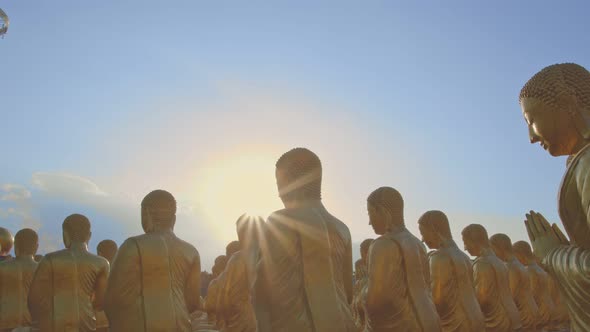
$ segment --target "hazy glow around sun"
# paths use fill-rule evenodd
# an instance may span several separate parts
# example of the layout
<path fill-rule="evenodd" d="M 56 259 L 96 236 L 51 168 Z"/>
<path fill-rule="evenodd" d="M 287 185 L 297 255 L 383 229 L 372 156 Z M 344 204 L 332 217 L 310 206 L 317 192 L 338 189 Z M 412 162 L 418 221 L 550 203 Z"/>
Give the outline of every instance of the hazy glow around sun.
<path fill-rule="evenodd" d="M 199 175 L 199 186 L 197 197 L 201 209 L 207 218 L 213 225 L 218 237 L 225 239 L 235 237 L 235 223 L 239 216 L 245 213 L 254 216 L 261 216 L 265 218 L 274 211 L 282 208 L 282 204 L 278 196 L 275 179 L 275 156 L 249 153 L 232 156 L 225 156 L 209 162 L 206 168 L 202 169 Z"/>

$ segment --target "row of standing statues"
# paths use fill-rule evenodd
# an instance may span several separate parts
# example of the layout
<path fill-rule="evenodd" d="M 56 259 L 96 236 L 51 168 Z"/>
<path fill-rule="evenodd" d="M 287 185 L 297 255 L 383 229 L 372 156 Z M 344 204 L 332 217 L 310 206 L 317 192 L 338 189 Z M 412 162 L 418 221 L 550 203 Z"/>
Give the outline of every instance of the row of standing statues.
<path fill-rule="evenodd" d="M 162 331 L 293 332 L 485 331 L 492 332 L 525 331 L 590 331 L 590 147 L 590 72 L 578 65 L 569 63 L 549 66 L 534 75 L 522 88 L 519 100 L 532 144 L 537 142 L 553 156 L 568 155 L 567 168 L 559 193 L 559 214 L 567 236 L 538 213 L 531 210 L 526 216 L 525 225 L 531 242 L 514 242 L 505 234 L 488 235 L 483 225 L 471 224 L 461 231 L 464 249 L 476 259 L 471 260 L 457 245 L 451 234 L 449 221 L 443 212 L 435 210 L 424 213 L 417 222 L 422 242 L 405 227 L 403 197 L 392 187 L 379 187 L 367 197 L 368 220 L 378 238 L 361 243 L 361 259 L 353 266 L 351 237 L 348 227 L 325 208 L 321 199 L 322 165 L 316 154 L 302 147 L 288 151 L 276 162 L 276 179 L 279 195 L 286 208 L 275 212 L 265 221 L 257 217 L 241 216 L 236 223 L 238 240 L 227 245 L 226 254 L 216 259 L 207 293 L 203 299 L 200 289 L 201 262 L 195 247 L 177 237 L 173 231 L 176 220 L 176 201 L 170 193 L 159 189 L 150 193 L 141 201 L 141 222 L 145 234 L 129 238 L 118 247 L 111 241 L 100 242 L 97 256 L 86 249 L 92 232 L 90 222 L 84 215 L 72 214 L 62 224 L 65 249 L 47 254 L 37 262 L 35 255 L 40 241 L 32 229 L 21 229 L 14 237 L 15 258 L 9 256 L 13 239 L 8 230 L 0 229 L 0 321 L 0 331 Z"/>

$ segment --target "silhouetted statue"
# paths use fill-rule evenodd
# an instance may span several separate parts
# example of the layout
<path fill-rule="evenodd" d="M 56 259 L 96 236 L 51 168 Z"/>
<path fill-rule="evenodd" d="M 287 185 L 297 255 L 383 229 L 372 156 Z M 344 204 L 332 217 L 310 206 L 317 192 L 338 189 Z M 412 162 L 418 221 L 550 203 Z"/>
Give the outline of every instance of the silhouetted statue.
<path fill-rule="evenodd" d="M 520 103 L 524 117 L 528 125 L 531 144 L 538 142 L 553 156 L 568 156 L 568 166 L 562 181 L 558 206 L 560 219 L 572 243 L 558 230 L 557 226 L 552 227 L 541 215 L 528 214 L 526 224 L 530 239 L 536 255 L 543 260 L 544 267 L 557 280 L 568 306 L 571 319 L 571 328 L 573 332 L 590 331 L 590 150 L 589 146 L 590 138 L 590 72 L 581 66 L 571 63 L 548 66 L 537 73 L 525 84 L 520 93 Z"/>
<path fill-rule="evenodd" d="M 143 331 L 190 331 L 191 327 L 190 314 L 200 308 L 200 260 L 198 251 L 190 244 L 177 238 L 173 231 L 176 219 L 176 201 L 171 194 L 163 190 L 155 190 L 148 194 L 141 203 L 141 220 L 145 234 L 129 238 L 121 245 L 113 263 L 105 301 L 105 309 L 112 332 Z"/>
<path fill-rule="evenodd" d="M 423 214 L 418 221 L 419 228 L 423 241 L 432 251 L 429 256 L 432 297 L 441 320 L 442 330 L 446 332 L 461 332 L 484 331 L 485 327 L 484 317 L 475 294 L 471 261 L 467 255 L 459 249 L 452 236 L 447 216 L 442 211 L 432 210 Z"/>
<path fill-rule="evenodd" d="M 12 235 L 8 229 L 0 227 L 0 262 L 11 259 L 10 250 L 11 252 L 14 242 L 14 240 Z"/>
<path fill-rule="evenodd" d="M 536 332 L 539 324 L 539 308 L 536 303 L 532 290 L 529 273 L 526 267 L 518 260 L 514 254 L 511 240 L 507 235 L 499 233 L 490 237 L 490 244 L 496 255 L 500 259 L 505 262 L 509 272 L 509 282 L 511 293 L 519 312 L 522 325 L 522 332 Z"/>
<path fill-rule="evenodd" d="M 405 228 L 403 208 L 404 204 L 401 194 L 396 190 L 390 187 L 381 187 L 372 192 L 367 199 L 367 206 L 370 222 L 376 234 L 380 235 L 371 245 L 369 252 L 367 293 L 365 301 L 366 320 L 365 331 L 415 331 L 432 332 L 441 331 L 441 324 L 432 297 L 430 286 L 430 273 L 427 255 L 420 241 Z"/>
<path fill-rule="evenodd" d="M 220 298 L 218 310 L 222 313 L 224 321 L 224 325 L 221 331 L 228 332 L 257 332 L 257 323 L 254 310 L 252 306 L 251 295 L 256 276 L 256 266 L 258 262 L 259 255 L 258 240 L 260 238 L 259 234 L 258 219 L 243 215 L 238 220 L 236 224 L 240 247 L 240 250 L 231 255 L 224 272 L 225 277 L 224 282 L 220 290 Z"/>
<path fill-rule="evenodd" d="M 30 286 L 37 264 L 33 258 L 38 248 L 38 237 L 36 232 L 31 229 L 25 228 L 16 233 L 15 240 L 15 259 L 8 261 L 0 262 L 0 331 L 11 331 L 17 328 L 31 327 L 32 321 L 27 302 L 27 298 Z"/>
<path fill-rule="evenodd" d="M 226 266 L 227 262 L 227 255 L 221 255 L 216 258 L 214 265 L 212 269 L 213 278 L 208 287 L 207 294 L 204 307 L 208 315 L 208 320 L 215 328 L 220 329 L 223 325 L 222 320 L 218 319 L 217 314 L 217 302 L 219 301 L 219 297 L 220 284 L 218 279 L 220 275 L 224 270 Z"/>
<path fill-rule="evenodd" d="M 532 293 L 539 309 L 539 314 L 537 318 L 538 326 L 540 328 L 546 328 L 555 325 L 556 317 L 556 308 L 550 293 L 550 284 L 551 280 L 549 275 L 538 265 L 532 252 L 530 245 L 524 241 L 516 241 L 513 245 L 514 254 L 523 265 L 526 266 L 530 280 L 530 282 Z"/>
<path fill-rule="evenodd" d="M 521 328 L 522 326 L 518 310 L 510 292 L 508 268 L 494 253 L 490 246 L 488 235 L 486 229 L 482 226 L 478 224 L 471 224 L 463 229 L 462 234 L 465 249 L 471 255 L 476 257 L 473 264 L 475 289 L 477 298 L 485 318 L 486 332 L 504 332 L 515 331 Z"/>
<path fill-rule="evenodd" d="M 118 247 L 116 243 L 112 240 L 107 239 L 100 242 L 97 246 L 97 252 L 98 256 L 105 258 L 111 264 L 117 252 Z M 108 325 L 108 320 L 104 311 L 96 311 L 96 321 L 97 331 L 102 332 L 107 332 L 109 324 Z"/>
<path fill-rule="evenodd" d="M 80 331 L 96 331 L 95 311 L 102 310 L 103 301 L 109 270 L 109 264 L 104 258 L 88 253 L 87 245 L 91 235 L 91 224 L 85 216 L 78 214 L 72 214 L 65 219 L 62 226 L 63 232 L 63 239 L 66 249 L 46 254 L 39 264 L 32 281 L 28 298 L 28 304 L 33 320 L 33 326 L 43 332 Z"/>
<path fill-rule="evenodd" d="M 257 288 L 257 316 L 260 331 L 286 332 L 331 331 L 347 332 L 356 330 L 350 307 L 352 299 L 352 256 L 351 237 L 347 226 L 327 211 L 321 200 L 321 189 L 322 169 L 320 159 L 312 152 L 303 148 L 296 148 L 282 155 L 276 163 L 276 179 L 280 197 L 286 208 L 275 212 L 269 217 L 265 227 L 265 240 L 261 242 L 261 278 L 266 281 L 257 283 L 259 287 L 266 287 L 266 291 Z"/>
<path fill-rule="evenodd" d="M 356 326 L 359 330 L 363 330 L 365 325 L 364 298 L 366 295 L 366 289 L 368 274 L 367 270 L 368 256 L 368 251 L 374 239 L 365 239 L 360 246 L 360 250 L 361 258 L 355 262 L 355 282 L 353 290 L 353 306 L 352 308 Z"/>

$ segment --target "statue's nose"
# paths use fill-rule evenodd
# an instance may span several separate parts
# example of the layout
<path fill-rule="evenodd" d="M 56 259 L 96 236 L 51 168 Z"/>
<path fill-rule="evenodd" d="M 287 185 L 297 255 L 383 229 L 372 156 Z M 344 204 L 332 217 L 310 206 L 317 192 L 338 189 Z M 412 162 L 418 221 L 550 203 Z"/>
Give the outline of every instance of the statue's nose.
<path fill-rule="evenodd" d="M 533 126 L 529 126 L 528 128 L 529 132 L 529 136 L 531 144 L 532 144 L 536 143 L 540 141 L 540 137 L 536 134 L 532 127 Z"/>

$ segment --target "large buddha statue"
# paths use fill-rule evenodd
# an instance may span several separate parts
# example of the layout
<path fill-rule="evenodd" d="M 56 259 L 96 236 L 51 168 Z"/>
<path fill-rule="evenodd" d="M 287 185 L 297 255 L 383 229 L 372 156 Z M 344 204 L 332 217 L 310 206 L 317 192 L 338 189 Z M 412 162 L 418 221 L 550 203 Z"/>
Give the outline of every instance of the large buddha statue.
<path fill-rule="evenodd" d="M 231 255 L 224 272 L 225 277 L 224 282 L 220 291 L 220 298 L 218 310 L 222 313 L 224 321 L 224 325 L 221 331 L 228 332 L 257 332 L 257 322 L 254 310 L 252 304 L 251 295 L 256 277 L 256 267 L 259 257 L 258 239 L 260 238 L 259 231 L 259 218 L 250 217 L 243 215 L 238 220 L 236 225 L 240 246 L 240 250 Z"/>
<path fill-rule="evenodd" d="M 446 332 L 461 332 L 484 331 L 485 327 L 484 318 L 475 294 L 471 261 L 467 255 L 459 249 L 452 236 L 447 216 L 442 211 L 432 210 L 423 214 L 418 221 L 419 228 L 423 241 L 432 251 L 429 255 L 431 286 L 433 300 L 441 320 L 442 330 Z"/>
<path fill-rule="evenodd" d="M 265 238 L 261 243 L 261 251 L 260 278 L 266 280 L 256 285 L 267 289 L 257 289 L 256 309 L 260 332 L 268 328 L 274 332 L 291 332 L 332 331 L 347 332 L 356 330 L 350 307 L 352 299 L 352 257 L 351 236 L 347 226 L 327 211 L 321 200 L 321 189 L 322 169 L 320 159 L 312 152 L 303 148 L 296 148 L 282 155 L 276 163 L 276 177 L 279 195 L 286 208 L 275 212 L 269 217 L 265 227 Z"/>
<path fill-rule="evenodd" d="M 497 257 L 506 263 L 509 273 L 509 282 L 511 293 L 519 312 L 522 324 L 522 332 L 536 332 L 539 325 L 539 308 L 536 302 L 532 291 L 529 273 L 527 269 L 516 257 L 513 251 L 511 239 L 505 234 L 498 233 L 490 237 L 490 243 Z"/>
<path fill-rule="evenodd" d="M 353 301 L 352 305 L 353 315 L 356 324 L 359 330 L 363 330 L 365 325 L 364 299 L 366 291 L 367 277 L 367 273 L 368 251 L 374 239 L 365 239 L 360 246 L 360 250 L 361 258 L 355 262 L 355 282 L 353 290 Z"/>
<path fill-rule="evenodd" d="M 97 255 L 106 259 L 111 264 L 117 252 L 118 247 L 115 241 L 107 239 L 100 242 L 97 246 Z M 104 311 L 96 311 L 96 321 L 97 331 L 102 332 L 108 332 L 108 320 Z"/>
<path fill-rule="evenodd" d="M 510 289 L 509 272 L 506 266 L 495 254 L 490 246 L 488 235 L 486 230 L 482 225 L 476 224 L 471 224 L 463 229 L 462 234 L 465 249 L 471 255 L 476 257 L 473 267 L 475 292 L 485 319 L 486 332 L 507 332 L 516 331 L 520 329 L 522 325 L 517 307 L 512 297 Z"/>
<path fill-rule="evenodd" d="M 19 231 L 15 237 L 15 259 L 8 261 L 0 262 L 0 331 L 11 331 L 17 328 L 31 327 L 32 321 L 27 302 L 27 298 L 30 286 L 37 264 L 33 258 L 38 248 L 38 235 L 34 230 L 26 228 Z"/>
<path fill-rule="evenodd" d="M 142 331 L 190 331 L 191 327 L 190 314 L 200 308 L 200 260 L 198 251 L 190 244 L 176 237 L 173 231 L 176 219 L 176 201 L 169 192 L 162 190 L 155 190 L 146 195 L 141 204 L 141 220 L 145 234 L 129 238 L 121 245 L 113 262 L 105 300 L 105 309 L 110 325 L 110 332 Z"/>
<path fill-rule="evenodd" d="M 557 227 L 552 227 L 540 214 L 528 214 L 526 225 L 535 254 L 541 259 L 548 272 L 557 280 L 569 309 L 572 332 L 590 331 L 590 147 L 590 72 L 581 66 L 571 63 L 550 65 L 534 75 L 522 88 L 519 99 L 523 114 L 527 124 L 531 143 L 538 143 L 553 156 L 568 156 L 568 166 L 562 181 L 559 197 L 558 209 L 562 223 L 570 239 L 571 243 L 559 232 Z"/>
<path fill-rule="evenodd" d="M 63 239 L 66 249 L 46 254 L 38 265 L 31 284 L 28 299 L 28 304 L 33 320 L 34 327 L 43 332 L 80 331 L 96 331 L 95 312 L 102 309 L 107 280 L 109 272 L 109 265 L 106 259 L 90 253 L 86 247 L 91 236 L 91 223 L 85 216 L 78 214 L 72 214 L 65 219 L 62 226 L 63 232 Z"/>
<path fill-rule="evenodd" d="M 551 280 L 549 275 L 538 265 L 533 254 L 530 245 L 526 242 L 522 241 L 518 241 L 513 244 L 513 248 L 515 255 L 518 259 L 527 269 L 530 281 L 532 293 L 539 309 L 539 313 L 537 317 L 538 325 L 539 328 L 547 328 L 555 324 L 556 318 L 556 308 L 550 293 L 550 284 Z"/>
<path fill-rule="evenodd" d="M 364 332 L 412 331 L 433 332 L 441 331 L 441 323 L 434 304 L 430 287 L 430 274 L 427 254 L 420 241 L 406 229 L 404 221 L 404 204 L 401 194 L 396 190 L 390 187 L 381 187 L 372 192 L 367 199 L 367 207 L 371 226 L 379 237 L 373 241 L 369 250 L 368 265 L 368 278 L 365 302 L 366 322 Z"/>
<path fill-rule="evenodd" d="M 12 235 L 9 230 L 5 229 L 7 228 L 0 227 L 0 262 L 11 259 L 10 250 L 11 252 L 14 242 L 14 240 Z"/>
<path fill-rule="evenodd" d="M 219 288 L 220 284 L 218 278 L 225 268 L 227 263 L 227 255 L 219 255 L 215 260 L 214 265 L 212 269 L 212 279 L 208 287 L 207 292 L 207 296 L 205 300 L 204 308 L 207 313 L 209 323 L 213 324 L 214 328 L 220 329 L 222 326 L 222 321 L 218 320 L 217 315 L 217 305 L 219 292 Z"/>

